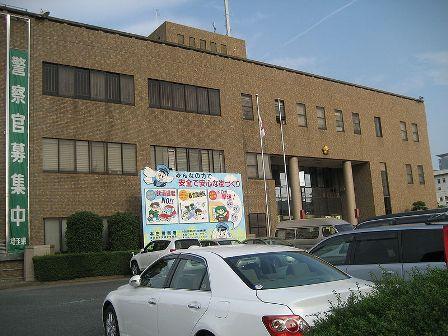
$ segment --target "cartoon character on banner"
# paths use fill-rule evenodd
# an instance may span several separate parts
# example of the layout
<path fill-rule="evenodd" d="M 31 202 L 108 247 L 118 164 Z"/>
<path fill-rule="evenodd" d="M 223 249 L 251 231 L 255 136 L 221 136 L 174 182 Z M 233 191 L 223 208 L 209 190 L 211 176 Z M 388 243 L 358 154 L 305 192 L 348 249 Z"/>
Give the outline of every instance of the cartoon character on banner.
<path fill-rule="evenodd" d="M 159 221 L 159 216 L 161 208 L 160 207 L 160 203 L 158 202 L 153 202 L 151 203 L 150 204 L 150 209 L 148 212 L 148 221 L 150 222 L 154 222 Z"/>
<path fill-rule="evenodd" d="M 222 223 L 218 223 L 211 233 L 211 238 L 214 239 L 224 239 L 231 238 L 231 235 L 228 224 L 224 222 L 220 222 Z"/>
<path fill-rule="evenodd" d="M 187 221 L 195 217 L 195 210 L 197 209 L 195 205 L 192 203 L 183 207 L 185 208 L 182 212 L 181 216 L 183 220 Z"/>
<path fill-rule="evenodd" d="M 229 218 L 229 213 L 227 209 L 224 205 L 220 205 L 214 208 L 214 215 L 217 221 L 220 222 L 227 222 Z"/>
<path fill-rule="evenodd" d="M 153 185 L 157 187 L 163 187 L 168 183 L 172 182 L 175 178 L 173 176 L 169 176 L 169 169 L 166 165 L 160 164 L 162 165 L 157 165 L 156 170 L 154 170 L 146 166 L 143 172 L 144 176 L 144 182 L 149 185 Z"/>
<path fill-rule="evenodd" d="M 160 220 L 163 221 L 168 222 L 172 219 L 171 218 L 175 217 L 176 213 L 174 206 L 170 205 L 166 205 L 163 209 L 161 213 L 159 215 Z"/>

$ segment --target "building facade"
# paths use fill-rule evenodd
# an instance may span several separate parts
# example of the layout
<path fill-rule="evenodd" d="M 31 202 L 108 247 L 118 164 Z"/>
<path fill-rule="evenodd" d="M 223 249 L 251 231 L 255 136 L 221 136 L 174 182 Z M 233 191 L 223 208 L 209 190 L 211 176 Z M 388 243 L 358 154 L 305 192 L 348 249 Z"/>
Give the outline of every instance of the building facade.
<path fill-rule="evenodd" d="M 288 217 L 287 196 L 281 136 L 283 128 L 287 174 L 290 190 L 291 216 L 298 218 L 302 209 L 307 216 L 339 216 L 353 223 L 360 218 L 409 209 L 414 201 L 423 200 L 431 207 L 436 207 L 434 180 L 424 176 L 432 172 L 424 103 L 417 99 L 246 59 L 245 41 L 167 22 L 148 37 L 140 36 L 1 7 L 0 50 L 6 50 L 5 14 L 24 16 L 31 21 L 30 56 L 29 159 L 30 245 L 57 244 L 57 249 L 64 250 L 63 232 L 66 218 L 75 211 L 88 210 L 106 217 L 117 211 L 140 212 L 138 171 L 144 167 L 164 163 L 176 170 L 235 172 L 243 175 L 247 233 L 266 235 L 266 211 L 256 99 L 258 93 L 260 113 L 265 131 L 264 145 L 270 218 L 273 223 Z M 11 17 L 11 48 L 26 49 L 27 33 L 23 22 Z M 2 164 L 0 182 L 0 223 L 6 223 L 6 168 Z M 6 73 L 1 71 L 0 104 L 4 112 Z M 1 137 L 0 156 L 5 157 L 6 137 Z M 0 242 L 6 242 L 6 225 L 0 228 Z M 6 68 L 6 52 L 0 58 L 2 70 Z M 0 122 L 5 125 L 5 113 L 1 113 Z"/>
<path fill-rule="evenodd" d="M 434 171 L 434 179 L 436 187 L 436 192 L 437 202 L 439 206 L 448 207 L 448 169 L 440 169 L 442 170 Z"/>

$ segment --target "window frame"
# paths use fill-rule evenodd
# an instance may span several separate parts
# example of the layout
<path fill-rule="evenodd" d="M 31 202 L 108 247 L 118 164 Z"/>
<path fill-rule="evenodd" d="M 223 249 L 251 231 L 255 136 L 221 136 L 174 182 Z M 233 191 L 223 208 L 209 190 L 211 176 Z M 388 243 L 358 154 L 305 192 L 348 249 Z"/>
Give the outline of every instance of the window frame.
<path fill-rule="evenodd" d="M 198 292 L 211 292 L 211 288 L 209 278 L 209 269 L 208 264 L 205 258 L 196 255 L 190 254 L 178 254 L 176 263 L 173 265 L 173 269 L 169 277 L 167 284 L 167 288 L 174 291 L 183 290 L 181 291 Z M 191 289 L 173 288 L 171 287 L 174 276 L 176 273 L 182 260 L 189 260 L 199 262 L 205 264 L 205 272 L 201 280 L 200 284 L 199 289 Z M 207 290 L 201 289 L 201 288 L 205 278 L 208 278 L 209 286 Z"/>
<path fill-rule="evenodd" d="M 253 102 L 252 95 L 250 94 L 245 93 L 241 93 L 240 98 L 241 96 L 241 104 L 242 108 L 243 120 L 254 120 L 253 106 Z M 250 99 L 250 106 L 248 105 L 244 105 L 245 100 L 243 99 L 245 98 Z M 250 108 L 250 112 L 249 114 L 245 112 L 249 112 L 249 108 Z"/>
<path fill-rule="evenodd" d="M 406 122 L 402 121 L 400 121 L 400 136 L 402 141 L 408 141 L 408 137 L 407 126 Z"/>
<path fill-rule="evenodd" d="M 416 142 L 420 142 L 420 136 L 418 128 L 418 124 L 416 123 L 411 123 L 412 133 L 413 141 Z"/>
<path fill-rule="evenodd" d="M 316 113 L 318 125 L 318 130 L 326 130 L 328 129 L 327 124 L 325 107 L 320 106 L 316 106 Z M 319 111 L 321 111 L 323 112 L 323 116 L 321 116 L 319 115 Z M 320 125 L 319 121 L 323 121 L 323 126 Z"/>
<path fill-rule="evenodd" d="M 417 169 L 419 184 L 421 185 L 425 185 L 426 183 L 425 179 L 424 166 L 422 165 L 417 165 Z"/>
<path fill-rule="evenodd" d="M 376 137 L 383 138 L 383 131 L 382 126 L 381 117 L 374 116 L 374 121 L 375 131 Z"/>
<path fill-rule="evenodd" d="M 339 109 L 335 109 L 334 111 L 336 130 L 336 132 L 345 132 L 345 125 L 344 120 L 343 111 Z"/>
<path fill-rule="evenodd" d="M 401 242 L 401 235 L 397 232 L 389 232 L 371 232 L 354 234 L 354 241 L 350 244 L 354 244 L 350 252 L 350 265 L 377 265 L 380 263 L 374 262 L 376 263 L 365 263 L 361 264 L 355 263 L 355 259 L 357 250 L 360 242 L 364 241 L 379 240 L 395 240 L 397 244 L 397 258 L 396 262 L 382 263 L 379 265 L 385 265 L 398 264 L 402 262 L 401 253 L 402 249 Z"/>
<path fill-rule="evenodd" d="M 355 112 L 352 112 L 352 118 L 353 128 L 354 134 L 359 135 L 363 134 L 362 133 L 362 131 L 360 117 L 359 113 Z"/>
<path fill-rule="evenodd" d="M 285 101 L 282 99 L 276 98 L 274 103 L 275 109 L 276 121 L 279 125 L 280 123 L 280 118 L 283 125 L 287 124 L 286 123 L 287 118 L 286 117 L 286 110 Z"/>
<path fill-rule="evenodd" d="M 42 95 L 67 98 L 110 103 L 124 105 L 135 106 L 135 80 L 134 75 L 112 72 L 90 68 L 80 67 L 43 61 L 42 62 Z M 74 87 L 72 95 L 65 95 L 60 93 L 59 88 L 59 71 L 63 67 L 73 70 L 73 82 Z M 92 96 L 91 74 L 93 71 L 103 74 L 105 82 L 104 84 L 105 94 L 104 99 L 97 99 Z M 133 85 L 132 92 L 133 98 L 131 103 L 123 101 L 121 95 L 121 80 L 122 76 L 127 76 L 132 78 Z M 89 91 L 89 97 L 79 94 L 76 84 L 78 83 L 76 75 L 77 71 L 82 72 L 87 70 L 87 78 L 88 82 L 87 84 Z M 118 76 L 118 99 L 108 99 L 107 82 L 108 74 L 111 76 Z M 46 68 L 56 67 L 56 73 L 55 82 L 56 90 L 52 92 L 45 90 L 46 86 Z"/>
<path fill-rule="evenodd" d="M 296 103 L 296 108 L 298 119 L 298 123 L 299 127 L 308 127 L 308 122 L 306 106 L 304 103 Z M 303 109 L 300 109 L 299 106 L 303 107 Z M 302 111 L 303 111 L 303 113 L 299 113 Z M 303 121 L 305 122 L 301 122 L 301 120 Z"/>
<path fill-rule="evenodd" d="M 412 166 L 411 164 L 405 164 L 406 178 L 407 184 L 410 185 L 414 184 L 414 182 Z"/>
<path fill-rule="evenodd" d="M 42 150 L 43 148 L 43 140 L 46 139 L 53 140 L 57 140 L 57 148 L 58 170 L 46 170 L 43 168 L 44 164 L 44 159 L 42 154 L 42 171 L 45 173 L 77 174 L 87 174 L 110 175 L 125 175 L 134 176 L 138 175 L 137 162 L 137 144 L 132 143 L 110 142 L 98 141 L 75 139 L 58 138 L 42 137 Z M 60 169 L 60 140 L 65 141 L 72 141 L 74 148 L 74 171 L 65 171 Z M 119 144 L 121 152 L 121 174 L 113 173 L 108 172 L 108 144 Z M 92 170 L 92 156 L 91 152 L 92 148 L 92 143 L 103 143 L 104 152 L 105 172 L 96 172 Z M 123 145 L 131 145 L 135 147 L 135 155 L 136 171 L 133 173 L 125 173 L 123 163 Z M 78 171 L 77 148 L 77 142 L 88 142 L 88 161 L 89 171 Z"/>
<path fill-rule="evenodd" d="M 260 213 L 257 212 L 253 213 L 248 213 L 248 219 L 247 223 L 249 224 L 249 233 L 252 234 L 253 234 L 252 229 L 256 229 L 257 233 L 254 233 L 256 237 L 263 237 L 267 236 L 267 217 L 266 213 Z M 251 216 L 256 216 L 257 220 L 256 221 L 257 225 L 260 221 L 259 217 L 262 216 L 264 216 L 265 220 L 264 221 L 264 226 L 256 225 L 258 226 L 252 226 L 251 223 Z M 258 233 L 260 233 L 260 228 L 264 229 L 265 233 L 265 235 L 259 236 Z M 251 239 L 254 241 L 257 239 L 255 238 L 256 239 Z"/>

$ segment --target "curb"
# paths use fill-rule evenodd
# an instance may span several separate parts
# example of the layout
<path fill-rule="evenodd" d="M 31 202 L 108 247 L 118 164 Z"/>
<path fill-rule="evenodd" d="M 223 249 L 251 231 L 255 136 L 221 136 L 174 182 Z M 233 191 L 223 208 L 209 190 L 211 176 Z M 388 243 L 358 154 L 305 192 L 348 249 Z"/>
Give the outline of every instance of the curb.
<path fill-rule="evenodd" d="M 92 283 L 105 282 L 119 280 L 128 280 L 130 276 L 116 275 L 112 276 L 106 276 L 92 277 L 64 280 L 44 282 L 34 281 L 30 282 L 20 281 L 0 281 L 0 290 L 15 289 L 21 288 L 26 289 L 32 289 L 44 287 L 54 287 L 67 285 L 80 284 L 88 284 Z"/>

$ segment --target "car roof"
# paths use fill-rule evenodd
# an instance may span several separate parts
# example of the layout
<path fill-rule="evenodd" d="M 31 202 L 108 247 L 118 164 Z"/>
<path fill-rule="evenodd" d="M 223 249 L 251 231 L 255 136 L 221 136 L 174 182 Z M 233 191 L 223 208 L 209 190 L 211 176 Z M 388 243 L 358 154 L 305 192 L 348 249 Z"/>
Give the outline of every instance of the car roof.
<path fill-rule="evenodd" d="M 212 253 L 218 255 L 223 258 L 246 255 L 253 254 L 274 252 L 293 251 L 302 251 L 302 250 L 287 246 L 267 245 L 250 245 L 242 244 L 240 245 L 222 245 L 206 247 L 191 248 L 186 250 L 178 251 L 181 254 L 192 254 L 202 256 L 204 257 L 208 254 Z"/>
<path fill-rule="evenodd" d="M 420 229 L 424 230 L 427 229 L 439 229 L 443 228 L 443 224 L 436 224 L 416 223 L 411 224 L 390 225 L 386 226 L 379 226 L 367 228 L 362 228 L 352 231 L 347 231 L 333 235 L 331 237 L 349 234 L 357 234 L 369 232 L 373 232 L 396 231 L 400 231 Z"/>
<path fill-rule="evenodd" d="M 289 220 L 280 222 L 277 226 L 277 229 L 282 228 L 291 228 L 311 226 L 337 225 L 341 225 L 346 224 L 351 225 L 351 224 L 344 220 L 335 218 L 311 218 L 307 219 L 303 219 Z"/>

